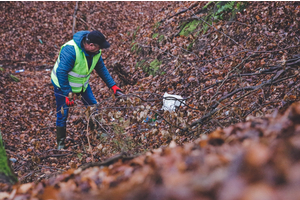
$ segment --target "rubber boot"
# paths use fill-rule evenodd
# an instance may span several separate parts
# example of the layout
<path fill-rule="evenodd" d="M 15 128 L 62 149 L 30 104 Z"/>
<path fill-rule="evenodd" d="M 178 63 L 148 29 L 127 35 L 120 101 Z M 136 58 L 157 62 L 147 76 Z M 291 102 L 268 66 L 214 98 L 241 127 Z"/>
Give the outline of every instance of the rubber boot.
<path fill-rule="evenodd" d="M 60 150 L 65 148 L 65 144 L 66 132 L 66 127 L 57 127 L 59 126 L 56 127 L 57 131 L 57 149 Z"/>

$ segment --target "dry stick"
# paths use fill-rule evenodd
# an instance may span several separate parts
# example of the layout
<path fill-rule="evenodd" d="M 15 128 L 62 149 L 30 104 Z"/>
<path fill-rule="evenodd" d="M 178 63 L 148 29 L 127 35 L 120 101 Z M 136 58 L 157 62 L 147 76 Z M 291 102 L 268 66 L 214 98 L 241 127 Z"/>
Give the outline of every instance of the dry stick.
<path fill-rule="evenodd" d="M 172 126 L 179 129 L 183 129 L 177 126 L 173 126 L 172 123 L 171 123 L 168 121 L 163 117 L 161 116 L 163 115 L 161 115 L 157 112 L 153 110 L 151 111 L 155 113 L 161 118 L 168 124 L 172 127 Z"/>
<path fill-rule="evenodd" d="M 170 53 L 165 50 L 165 51 L 160 49 L 160 48 L 152 46 L 144 45 L 138 42 L 135 43 L 144 48 L 152 48 L 156 49 L 161 52 L 164 53 L 165 53 L 171 56 L 172 57 L 176 58 L 178 61 L 179 56 L 177 56 L 177 57 Z M 199 59 L 200 59 L 198 55 L 193 52 L 187 50 L 181 47 L 175 45 L 170 45 L 172 46 L 170 47 L 179 48 L 185 51 L 194 55 Z M 185 59 L 186 62 L 190 62 L 189 61 Z"/>
<path fill-rule="evenodd" d="M 262 88 L 262 87 L 267 85 L 276 83 L 292 78 L 296 77 L 298 75 L 295 75 L 288 77 L 283 78 L 279 80 L 276 80 L 282 73 L 286 71 L 287 70 L 281 70 L 271 79 L 270 79 L 266 82 L 260 84 L 260 85 L 248 87 L 240 88 L 221 98 L 221 102 L 220 99 L 217 104 L 213 105 L 212 108 L 213 110 L 209 113 L 205 115 L 201 118 L 193 122 L 192 123 L 192 124 L 187 127 L 186 127 L 182 130 L 185 132 L 190 128 L 188 127 L 193 127 L 197 125 L 204 123 L 202 122 L 209 118 L 217 112 L 219 112 L 230 105 L 234 102 L 239 100 L 244 97 L 257 90 Z M 245 90 L 251 90 L 251 91 L 245 94 L 240 97 L 233 100 L 232 102 L 225 106 L 219 109 L 216 108 L 223 100 L 232 96 L 238 92 L 243 91 Z M 275 80 L 277 81 L 274 81 Z"/>
<path fill-rule="evenodd" d="M 52 169 L 62 171 L 66 171 L 59 168 L 46 166 L 42 165 L 38 165 L 38 167 L 49 169 Z"/>
<path fill-rule="evenodd" d="M 272 71 L 283 68 L 282 66 L 279 66 L 269 69 L 264 70 L 259 73 L 252 73 L 240 74 L 239 76 L 256 76 L 266 74 L 271 74 L 275 73 L 273 72 Z M 220 83 L 221 83 L 225 80 L 217 80 L 216 83 L 206 87 L 197 92 L 192 95 L 191 94 L 191 97 L 187 97 L 187 99 L 192 98 L 192 97 L 193 96 L 204 91 L 213 87 L 219 84 Z M 238 75 L 235 74 L 231 76 L 227 79 L 230 79 L 234 77 L 238 76 Z"/>
<path fill-rule="evenodd" d="M 260 89 L 261 89 L 262 85 L 261 87 L 260 85 L 256 87 L 251 91 L 249 91 L 249 92 L 245 94 L 240 97 L 233 100 L 227 105 L 224 106 L 219 109 L 218 108 L 218 112 L 219 112 L 228 107 L 234 102 L 238 101 L 244 97 L 247 96 L 252 93 Z"/>
<path fill-rule="evenodd" d="M 80 167 L 83 171 L 84 170 L 90 167 L 99 166 L 108 166 L 112 164 L 120 159 L 125 160 L 129 160 L 134 158 L 140 155 L 133 156 L 129 156 L 127 157 L 123 151 L 122 153 L 110 158 L 109 158 L 106 160 L 102 162 L 96 162 L 88 163 Z"/>
<path fill-rule="evenodd" d="M 232 23 L 236 23 L 247 26 L 251 26 L 249 25 L 241 22 L 235 21 L 231 21 L 227 22 L 227 24 Z"/>
<path fill-rule="evenodd" d="M 292 76 L 291 76 L 280 79 L 276 81 L 273 81 L 273 79 L 268 80 L 264 85 L 263 83 L 254 88 L 254 90 L 247 93 L 236 99 L 235 99 L 227 105 L 226 105 L 218 110 L 218 112 L 229 106 L 234 102 L 239 100 L 244 97 L 257 90 L 262 88 L 264 86 L 272 84 L 281 82 L 288 79 L 293 78 L 299 75 L 297 74 Z M 279 73 L 280 71 L 279 71 L 275 77 L 277 78 L 283 73 Z M 269 104 L 271 103 L 267 103 L 265 105 Z M 282 71 L 284 70 L 280 70 Z M 262 87 L 259 87 L 260 86 Z"/>
<path fill-rule="evenodd" d="M 89 126 L 89 121 L 91 117 L 91 114 L 88 118 L 87 123 L 87 135 L 86 135 L 88 140 L 89 150 L 91 154 L 92 158 L 92 162 L 94 162 L 94 156 L 93 158 L 92 148 L 90 143 L 89 132 L 88 130 Z"/>
<path fill-rule="evenodd" d="M 273 102 L 275 101 L 271 102 L 259 105 L 259 103 L 257 108 L 253 107 L 255 108 L 253 108 L 249 111 L 240 117 L 245 118 L 247 117 L 245 116 L 247 116 L 253 112 L 257 110 L 260 110 L 263 106 L 270 105 L 268 104 L 275 103 Z"/>
<path fill-rule="evenodd" d="M 151 46 L 145 45 L 138 43 L 136 44 L 139 44 L 141 47 L 146 48 L 152 48 L 156 49 L 161 52 L 164 53 L 165 53 L 171 56 L 172 57 L 173 57 L 177 59 L 180 57 L 178 55 L 177 57 L 166 51 L 161 50 L 160 48 Z"/>
<path fill-rule="evenodd" d="M 214 28 L 214 30 L 222 34 L 226 37 L 233 41 L 235 44 L 239 46 L 239 45 L 235 40 L 231 38 L 221 31 L 220 31 L 217 29 L 212 25 L 211 25 L 207 22 L 201 18 L 200 18 L 194 14 L 197 19 L 199 19 L 208 25 Z M 244 49 L 246 48 L 241 47 Z"/>
<path fill-rule="evenodd" d="M 261 86 L 267 85 L 271 83 L 275 80 L 284 72 L 285 72 L 285 70 L 281 70 L 274 76 L 275 77 L 268 80 L 268 81 L 257 86 L 251 86 L 240 88 L 239 88 L 224 96 L 218 100 L 216 104 L 212 105 L 212 109 L 216 108 L 222 101 L 233 96 L 235 94 L 241 91 L 253 90 L 258 87 L 263 87 Z"/>
<path fill-rule="evenodd" d="M 17 63 L 24 64 L 28 64 L 28 62 L 24 60 L 7 60 L 9 59 L 4 60 L 0 59 L 0 62 L 6 62 Z"/>
<path fill-rule="evenodd" d="M 22 160 L 23 161 L 27 162 L 28 160 L 22 157 L 16 153 L 7 149 L 5 149 L 8 154 L 14 154 L 14 156 L 15 156 Z"/>
<path fill-rule="evenodd" d="M 182 63 L 182 61 L 178 67 L 176 67 L 176 69 L 170 74 L 174 74 L 175 75 L 176 70 L 181 67 Z"/>
<path fill-rule="evenodd" d="M 76 5 L 74 10 L 73 19 L 73 23 L 72 32 L 74 36 L 75 33 L 76 20 L 76 16 L 78 8 L 78 1 L 76 1 Z"/>
<path fill-rule="evenodd" d="M 61 157 L 71 155 L 75 153 L 73 152 L 74 153 L 62 154 L 57 154 L 49 155 L 42 157 L 44 156 L 40 157 L 41 161 L 42 159 L 46 159 L 50 157 Z"/>
<path fill-rule="evenodd" d="M 261 51 L 255 50 L 257 51 L 250 50 L 246 50 L 246 52 L 259 53 L 271 53 L 287 50 L 288 49 L 300 47 L 300 45 L 294 45 L 296 46 L 291 46 L 280 49 L 267 51 Z"/>
<path fill-rule="evenodd" d="M 111 137 L 113 137 L 111 135 L 102 125 L 97 119 L 95 119 L 96 121 L 107 134 Z"/>
<path fill-rule="evenodd" d="M 96 30 L 93 26 L 88 23 L 81 18 L 80 17 L 80 21 L 81 21 L 88 26 L 89 26 L 93 29 L 91 30 Z"/>
<path fill-rule="evenodd" d="M 273 84 L 278 83 L 291 78 L 297 77 L 299 74 L 298 74 L 288 77 L 283 78 L 279 80 L 273 82 Z"/>
<path fill-rule="evenodd" d="M 246 58 L 241 61 L 243 62 L 241 62 L 235 67 L 230 71 L 228 72 L 225 78 L 222 82 L 221 84 L 217 89 L 216 93 L 210 98 L 209 102 L 211 102 L 212 99 L 215 98 L 215 97 L 218 93 L 219 90 L 224 84 L 228 79 L 230 74 L 234 71 L 247 60 L 252 56 L 256 54 L 251 54 L 253 55 L 250 55 Z"/>
<path fill-rule="evenodd" d="M 262 85 L 262 84 L 258 86 L 256 87 L 258 88 L 254 88 L 254 90 L 247 93 L 236 99 L 235 99 L 227 105 L 219 109 L 218 112 L 229 106 L 234 102 L 239 100 L 244 97 L 257 90 L 262 88 L 264 86 L 270 84 L 281 82 L 288 79 L 296 77 L 298 75 L 294 75 L 292 76 L 283 78 L 279 80 L 273 82 L 272 79 L 267 82 L 269 83 L 266 83 Z M 259 87 L 260 86 L 262 87 Z"/>
<path fill-rule="evenodd" d="M 300 59 L 296 60 L 297 61 L 290 63 L 285 64 L 287 65 L 291 65 L 296 64 L 300 62 Z M 288 61 L 287 60 L 287 62 L 288 62 Z"/>
<path fill-rule="evenodd" d="M 41 170 L 36 170 L 34 171 L 33 171 L 24 176 L 19 179 L 19 182 L 22 183 L 22 181 L 28 177 L 29 176 L 33 175 L 34 173 L 41 172 Z"/>
<path fill-rule="evenodd" d="M 267 51 L 256 51 L 248 50 L 248 52 L 259 53 L 270 53 L 286 50 L 292 48 L 300 47 L 300 45 L 294 45 L 296 46 L 291 46 L 277 50 Z"/>
<path fill-rule="evenodd" d="M 295 57 L 290 59 L 286 62 L 290 62 L 295 61 L 300 59 L 300 54 L 292 55 Z"/>
<path fill-rule="evenodd" d="M 161 23 L 169 19 L 179 15 L 190 10 L 195 7 L 200 3 L 198 2 L 194 4 L 188 8 L 179 12 L 178 12 L 175 14 L 171 16 L 165 18 L 158 22 Z"/>
<path fill-rule="evenodd" d="M 217 112 L 219 112 L 225 108 L 226 108 L 232 104 L 233 102 L 237 101 L 246 96 L 259 89 L 261 88 L 259 87 L 255 88 L 253 88 L 255 89 L 245 94 L 240 97 L 235 99 L 227 105 L 224 106 L 218 109 L 216 108 L 212 111 L 201 118 L 195 121 L 188 127 L 186 127 L 182 130 L 185 132 L 189 129 L 189 127 L 193 127 L 197 125 L 202 124 L 205 120 L 209 118 Z M 189 132 L 188 134 L 190 134 Z"/>
<path fill-rule="evenodd" d="M 194 60 L 192 61 L 203 62 L 213 62 L 219 60 L 224 59 L 228 57 L 236 55 L 236 54 L 248 52 L 251 53 L 272 53 L 285 50 L 292 48 L 300 47 L 300 45 L 295 45 L 297 46 L 291 46 L 281 49 L 269 51 L 255 51 L 247 49 L 241 51 L 235 52 L 231 54 L 225 56 L 210 60 L 205 59 L 203 60 Z"/>
<path fill-rule="evenodd" d="M 63 149 L 60 150 L 56 149 L 50 149 L 46 151 L 48 154 L 51 150 L 52 151 L 64 152 L 69 153 L 74 153 L 75 155 L 75 152 Z M 42 154 L 46 152 L 44 152 L 40 153 Z"/>
<path fill-rule="evenodd" d="M 83 149 L 86 154 L 86 151 L 83 140 L 82 141 L 81 137 L 79 137 L 81 141 L 83 148 Z"/>

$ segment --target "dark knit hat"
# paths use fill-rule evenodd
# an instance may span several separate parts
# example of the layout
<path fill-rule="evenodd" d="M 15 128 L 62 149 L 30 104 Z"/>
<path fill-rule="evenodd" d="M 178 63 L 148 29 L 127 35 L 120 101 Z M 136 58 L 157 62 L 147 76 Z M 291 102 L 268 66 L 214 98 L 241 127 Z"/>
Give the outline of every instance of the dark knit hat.
<path fill-rule="evenodd" d="M 110 45 L 106 40 L 103 34 L 99 31 L 96 30 L 91 32 L 86 35 L 86 41 L 89 43 L 94 43 L 99 45 L 101 49 L 109 48 L 110 46 Z"/>

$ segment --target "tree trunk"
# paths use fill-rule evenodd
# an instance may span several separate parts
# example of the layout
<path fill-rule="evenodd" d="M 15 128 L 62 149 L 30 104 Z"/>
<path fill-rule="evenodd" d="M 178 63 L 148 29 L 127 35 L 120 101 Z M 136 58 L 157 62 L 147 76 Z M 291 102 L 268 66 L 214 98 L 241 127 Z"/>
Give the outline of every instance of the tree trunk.
<path fill-rule="evenodd" d="M 10 184 L 14 184 L 19 181 L 18 180 L 11 166 L 6 153 L 4 145 L 2 138 L 1 129 L 0 131 L 0 182 L 3 183 Z"/>

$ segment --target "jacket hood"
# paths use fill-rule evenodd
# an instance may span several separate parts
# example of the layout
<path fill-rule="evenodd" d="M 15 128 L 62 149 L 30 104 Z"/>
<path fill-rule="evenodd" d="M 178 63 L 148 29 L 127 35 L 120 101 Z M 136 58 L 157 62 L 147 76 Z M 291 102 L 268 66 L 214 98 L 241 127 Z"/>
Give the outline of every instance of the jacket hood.
<path fill-rule="evenodd" d="M 73 39 L 77 45 L 79 47 L 81 47 L 79 48 L 83 50 L 85 49 L 81 46 L 81 42 L 84 37 L 89 33 L 91 32 L 89 31 L 78 31 L 80 32 L 76 32 L 73 36 Z"/>

